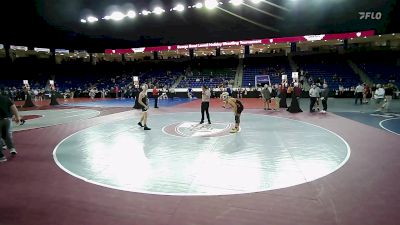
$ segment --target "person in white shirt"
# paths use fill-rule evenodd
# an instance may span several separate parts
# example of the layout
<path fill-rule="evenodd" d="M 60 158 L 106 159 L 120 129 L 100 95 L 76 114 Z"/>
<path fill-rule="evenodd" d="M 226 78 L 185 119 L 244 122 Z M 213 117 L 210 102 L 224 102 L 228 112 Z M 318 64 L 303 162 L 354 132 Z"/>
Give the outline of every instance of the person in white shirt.
<path fill-rule="evenodd" d="M 192 99 L 193 98 L 192 89 L 193 88 L 189 87 L 187 93 L 189 99 Z"/>
<path fill-rule="evenodd" d="M 316 86 L 317 85 L 313 84 L 310 89 L 309 91 L 310 101 L 310 112 L 315 112 L 315 110 L 313 108 L 316 102 L 317 98 L 317 93 Z"/>
<path fill-rule="evenodd" d="M 343 85 L 339 85 L 339 89 L 338 87 L 339 91 L 339 96 L 342 96 L 344 92 L 344 88 Z"/>
<path fill-rule="evenodd" d="M 357 104 L 359 98 L 360 101 L 360 104 L 363 104 L 362 100 L 363 96 L 364 89 L 363 85 L 359 84 L 358 85 L 355 89 L 355 94 L 354 92 L 355 98 L 355 104 Z"/>
<path fill-rule="evenodd" d="M 37 101 L 38 100 L 38 96 L 39 92 L 38 89 L 34 89 L 33 91 L 34 95 L 34 101 Z"/>
<path fill-rule="evenodd" d="M 164 88 L 161 90 L 161 94 L 159 98 L 160 99 L 168 99 L 168 96 L 166 92 L 168 91 Z"/>
<path fill-rule="evenodd" d="M 170 88 L 169 91 L 171 100 L 172 99 L 173 100 L 175 96 L 175 89 L 174 88 Z"/>
<path fill-rule="evenodd" d="M 92 101 L 94 101 L 95 96 L 97 92 L 97 89 L 96 88 L 92 88 L 91 90 L 90 88 L 89 95 Z"/>
<path fill-rule="evenodd" d="M 381 103 L 384 101 L 385 95 L 385 89 L 379 84 L 377 84 L 377 88 L 374 94 L 374 99 L 376 100 L 376 104 L 380 105 L 379 106 L 377 110 L 375 111 L 381 111 L 384 107 L 384 103 Z"/>

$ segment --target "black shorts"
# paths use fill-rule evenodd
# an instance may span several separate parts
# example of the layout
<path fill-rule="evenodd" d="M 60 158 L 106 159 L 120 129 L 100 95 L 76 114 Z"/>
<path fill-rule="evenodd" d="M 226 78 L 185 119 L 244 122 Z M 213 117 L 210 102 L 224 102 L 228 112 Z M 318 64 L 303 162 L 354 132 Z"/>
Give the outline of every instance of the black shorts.
<path fill-rule="evenodd" d="M 241 114 L 241 113 L 243 110 L 244 109 L 243 106 L 241 106 L 237 108 L 237 114 Z"/>
<path fill-rule="evenodd" d="M 148 107 L 146 110 L 146 108 L 142 106 L 142 108 L 141 106 L 142 112 L 147 112 L 148 111 Z"/>

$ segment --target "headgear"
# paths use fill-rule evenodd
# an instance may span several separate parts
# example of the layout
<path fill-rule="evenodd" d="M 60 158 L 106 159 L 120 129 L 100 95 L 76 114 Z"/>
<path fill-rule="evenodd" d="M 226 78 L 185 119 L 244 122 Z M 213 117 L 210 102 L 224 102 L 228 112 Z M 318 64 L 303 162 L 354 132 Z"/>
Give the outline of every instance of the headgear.
<path fill-rule="evenodd" d="M 224 101 L 226 101 L 227 100 L 229 96 L 228 92 L 223 92 L 220 96 L 220 98 Z"/>

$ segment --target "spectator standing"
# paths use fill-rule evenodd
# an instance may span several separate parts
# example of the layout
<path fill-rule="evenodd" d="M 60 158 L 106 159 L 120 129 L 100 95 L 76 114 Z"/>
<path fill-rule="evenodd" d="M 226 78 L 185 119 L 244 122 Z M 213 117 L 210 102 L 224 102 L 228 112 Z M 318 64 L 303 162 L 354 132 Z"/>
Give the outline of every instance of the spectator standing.
<path fill-rule="evenodd" d="M 115 86 L 115 87 L 114 91 L 115 89 L 116 99 L 117 99 L 119 95 L 119 87 L 117 86 Z"/>
<path fill-rule="evenodd" d="M 158 102 L 159 92 L 157 88 L 157 86 L 156 84 L 153 88 L 152 93 L 154 100 L 155 101 L 154 108 L 159 108 L 158 106 Z"/>
<path fill-rule="evenodd" d="M 294 83 L 294 87 L 289 87 L 288 90 L 291 90 L 292 93 L 291 98 L 291 104 L 288 108 L 287 111 L 289 111 L 291 113 L 297 113 L 302 112 L 301 108 L 299 106 L 299 101 L 301 93 L 301 89 L 298 87 L 298 83 Z"/>
<path fill-rule="evenodd" d="M 262 98 L 264 103 L 264 110 L 271 110 L 270 105 L 271 95 L 272 89 L 269 85 L 265 84 L 264 88 L 261 91 Z"/>
<path fill-rule="evenodd" d="M 364 84 L 363 99 L 363 103 L 366 104 L 368 103 L 368 98 L 367 100 L 370 90 L 369 86 L 366 84 Z"/>
<path fill-rule="evenodd" d="M 310 101 L 310 112 L 315 112 L 315 110 L 313 108 L 316 102 L 317 98 L 317 93 L 316 86 L 317 85 L 313 84 L 310 89 L 309 91 Z"/>
<path fill-rule="evenodd" d="M 384 102 L 383 109 L 384 107 L 386 111 L 389 111 L 390 104 L 392 100 L 394 92 L 394 88 L 392 84 L 388 84 L 384 89 L 385 93 L 385 100 L 384 98 L 385 104 Z"/>
<path fill-rule="evenodd" d="M 377 88 L 374 94 L 374 98 L 378 107 L 376 111 L 381 111 L 384 107 L 385 89 L 379 84 L 377 84 L 376 88 Z"/>
<path fill-rule="evenodd" d="M 323 111 L 322 109 L 321 113 L 326 113 L 327 109 L 327 105 L 329 93 L 329 89 L 327 84 L 323 84 L 323 90 L 321 92 L 320 98 L 322 102 L 323 107 Z"/>
<path fill-rule="evenodd" d="M 12 137 L 12 115 L 14 115 L 16 124 L 20 123 L 20 119 L 18 111 L 13 101 L 8 97 L 3 95 L 3 90 L 1 90 L 0 97 L 0 137 L 5 140 L 4 141 L 7 147 L 12 155 L 16 155 L 18 153 L 16 152 Z M 0 150 L 0 162 L 3 162 L 8 161 L 7 160 L 3 153 L 1 149 Z"/>

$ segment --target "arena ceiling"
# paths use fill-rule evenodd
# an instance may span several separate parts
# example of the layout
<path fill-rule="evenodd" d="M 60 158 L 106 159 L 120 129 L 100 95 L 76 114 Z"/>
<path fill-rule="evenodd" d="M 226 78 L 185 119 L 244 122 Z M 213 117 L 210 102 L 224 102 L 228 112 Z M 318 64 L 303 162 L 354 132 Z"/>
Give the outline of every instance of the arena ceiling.
<path fill-rule="evenodd" d="M 106 48 L 119 48 L 176 44 L 252 39 L 260 38 L 343 32 L 373 29 L 379 33 L 392 32 L 397 32 L 400 26 L 399 21 L 399 16 L 393 13 L 400 5 L 394 0 L 268 0 L 255 4 L 248 0 L 244 0 L 246 5 L 234 6 L 227 0 L 220 0 L 223 4 L 219 9 L 207 10 L 188 9 L 181 13 L 168 11 L 179 3 L 186 6 L 205 1 L 197 0 L 101 0 L 26 0 L 23 4 L 18 1 L 8 1 L 4 4 L 6 10 L 2 10 L 0 24 L 0 43 L 4 43 L 43 47 L 78 48 L 100 51 Z M 144 9 L 152 10 L 157 6 L 164 8 L 166 12 L 161 15 L 138 16 L 133 20 L 109 21 L 100 19 L 114 11 L 125 11 L 132 9 L 139 13 Z M 381 12 L 381 19 L 360 19 L 360 12 Z M 85 18 L 90 15 L 98 17 L 99 21 L 93 24 L 80 22 L 81 18 Z"/>

